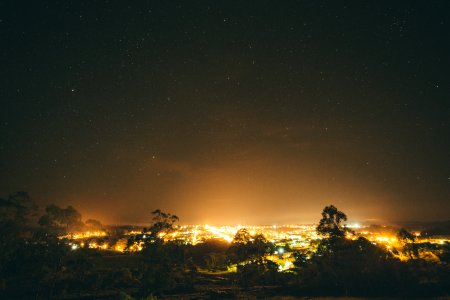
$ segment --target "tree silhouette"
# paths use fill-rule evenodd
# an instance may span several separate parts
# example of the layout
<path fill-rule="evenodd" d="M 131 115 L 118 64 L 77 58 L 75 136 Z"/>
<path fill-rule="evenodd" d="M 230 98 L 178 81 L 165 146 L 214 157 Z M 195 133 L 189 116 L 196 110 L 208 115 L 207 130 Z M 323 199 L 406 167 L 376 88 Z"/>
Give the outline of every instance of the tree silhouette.
<path fill-rule="evenodd" d="M 26 192 L 17 192 L 16 194 L 10 195 L 5 199 L 0 199 L 0 221 L 3 225 L 7 222 L 15 222 L 16 225 L 22 225 L 29 222 L 30 217 L 36 216 L 37 210 L 37 206 L 34 202 Z"/>
<path fill-rule="evenodd" d="M 32 200 L 26 192 L 19 192 L 13 194 L 4 199 L 0 197 L 0 298 L 1 296 L 1 291 L 7 288 L 6 277 L 10 276 L 11 271 L 20 259 L 18 255 L 19 252 L 27 247 L 32 236 L 32 230 L 30 224 L 30 219 L 37 213 L 37 206 Z"/>
<path fill-rule="evenodd" d="M 401 228 L 397 234 L 398 239 L 402 242 L 406 244 L 407 243 L 411 243 L 415 241 L 416 237 L 411 233 L 404 228 Z"/>
<path fill-rule="evenodd" d="M 32 222 L 37 213 L 37 206 L 26 192 L 19 192 L 4 199 L 0 199 L 0 298 L 33 298 L 51 298 L 57 281 L 61 278 L 64 267 L 63 262 L 68 250 L 66 245 L 43 227 L 37 229 Z"/>
<path fill-rule="evenodd" d="M 76 209 L 69 205 L 67 208 L 61 208 L 57 205 L 51 204 L 46 207 L 46 214 L 42 216 L 39 220 L 40 225 L 57 234 L 66 233 L 70 230 L 76 230 L 81 228 L 85 225 L 81 221 L 81 215 Z"/>
<path fill-rule="evenodd" d="M 242 228 L 237 231 L 233 239 L 232 243 L 235 244 L 246 244 L 250 242 L 251 236 L 247 229 L 246 228 Z"/>
<path fill-rule="evenodd" d="M 333 295 L 382 295 L 396 293 L 399 287 L 405 284 L 410 278 L 406 275 L 398 276 L 403 269 L 398 260 L 394 259 L 391 253 L 373 244 L 362 236 L 355 240 L 345 239 L 345 235 L 349 230 L 341 223 L 347 219 L 346 215 L 332 205 L 324 208 L 317 232 L 325 237 L 319 242 L 316 250 L 308 260 L 303 256 L 297 257 L 298 273 L 300 285 L 310 290 Z"/>
<path fill-rule="evenodd" d="M 343 212 L 338 210 L 335 206 L 331 205 L 325 207 L 322 212 L 322 218 L 319 223 L 316 229 L 319 234 L 324 236 L 336 238 L 340 238 L 344 237 L 346 232 L 349 231 L 341 222 L 347 220 L 347 216 Z"/>
<path fill-rule="evenodd" d="M 274 249 L 274 245 L 268 241 L 262 234 L 258 234 L 252 237 L 249 232 L 244 228 L 238 230 L 227 252 L 228 256 L 228 261 L 231 263 L 240 263 L 245 261 L 250 262 L 260 260 L 267 254 L 271 253 Z"/>
<path fill-rule="evenodd" d="M 161 235 L 164 235 L 170 232 L 174 229 L 174 223 L 180 219 L 175 215 L 163 212 L 159 209 L 152 212 L 153 217 L 151 226 L 147 229 L 150 231 L 150 240 L 157 241 L 161 240 Z"/>
<path fill-rule="evenodd" d="M 249 259 L 250 245 L 251 236 L 247 229 L 243 228 L 237 231 L 231 244 L 231 245 L 227 251 L 227 259 L 229 263 L 238 263 Z"/>
<path fill-rule="evenodd" d="M 244 228 L 237 231 L 231 245 L 227 251 L 228 263 L 237 264 L 236 268 L 237 272 L 234 277 L 237 283 L 242 287 L 247 288 L 253 285 L 268 284 L 274 284 L 278 279 L 277 273 L 278 267 L 275 263 L 267 259 L 266 260 L 266 255 L 272 253 L 274 249 L 274 245 L 265 238 L 264 235 L 260 234 L 253 236 Z"/>
<path fill-rule="evenodd" d="M 154 293 L 159 294 L 163 292 L 176 289 L 185 290 L 192 289 L 193 283 L 193 278 L 196 273 L 196 267 L 192 264 L 192 260 L 186 256 L 185 246 L 175 241 L 165 241 L 163 236 L 176 229 L 174 224 L 180 219 L 175 215 L 158 210 L 152 212 L 153 217 L 151 225 L 148 229 L 144 229 L 137 242 L 143 242 L 143 249 L 139 254 L 142 263 L 140 269 L 142 273 L 141 282 L 141 288 L 144 293 Z"/>
<path fill-rule="evenodd" d="M 89 219 L 85 221 L 86 226 L 93 229 L 94 230 L 98 230 L 103 229 L 103 226 L 101 222 L 95 219 Z"/>
<path fill-rule="evenodd" d="M 403 245 L 402 252 L 410 258 L 418 257 L 419 255 L 419 246 L 414 243 L 416 239 L 415 235 L 414 235 L 408 231 L 404 228 L 401 228 L 397 234 L 397 237 L 399 240 Z"/>

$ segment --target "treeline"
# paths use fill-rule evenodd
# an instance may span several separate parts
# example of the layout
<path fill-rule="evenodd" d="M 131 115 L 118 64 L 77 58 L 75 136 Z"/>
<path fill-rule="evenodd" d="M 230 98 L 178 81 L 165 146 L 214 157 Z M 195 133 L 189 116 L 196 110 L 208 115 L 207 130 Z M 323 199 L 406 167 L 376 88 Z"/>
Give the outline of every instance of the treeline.
<path fill-rule="evenodd" d="M 177 216 L 158 210 L 152 212 L 149 226 L 143 229 L 142 234 L 129 237 L 125 247 L 125 253 L 106 252 L 95 249 L 83 248 L 73 251 L 69 245 L 70 240 L 60 237 L 74 230 L 105 227 L 93 219 L 83 222 L 80 214 L 73 207 L 61 208 L 55 205 L 49 205 L 42 216 L 37 215 L 37 207 L 26 193 L 18 193 L 0 200 L 0 299 L 153 299 L 159 297 L 187 295 L 198 298 L 237 298 L 248 295 L 255 296 L 295 295 L 300 296 L 324 295 L 373 296 L 448 296 L 450 287 L 449 244 L 436 245 L 415 243 L 415 236 L 403 229 L 399 231 L 398 237 L 403 246 L 397 250 L 410 259 L 402 261 L 391 251 L 373 244 L 363 237 L 348 239 L 348 235 L 355 236 L 344 224 L 348 217 L 332 205 L 324 208 L 317 230 L 322 237 L 308 248 L 294 251 L 287 245 L 274 245 L 262 235 L 252 235 L 245 229 L 238 230 L 231 244 L 214 241 L 208 241 L 195 245 L 187 245 L 179 241 L 165 241 L 164 236 L 176 229 Z M 269 256 L 281 256 L 288 251 L 295 258 L 291 268 L 283 271 Z M 431 251 L 438 259 L 431 260 L 423 258 L 424 251 Z M 126 251 L 137 244 L 143 249 L 138 252 Z M 114 238 L 121 234 L 109 233 Z"/>

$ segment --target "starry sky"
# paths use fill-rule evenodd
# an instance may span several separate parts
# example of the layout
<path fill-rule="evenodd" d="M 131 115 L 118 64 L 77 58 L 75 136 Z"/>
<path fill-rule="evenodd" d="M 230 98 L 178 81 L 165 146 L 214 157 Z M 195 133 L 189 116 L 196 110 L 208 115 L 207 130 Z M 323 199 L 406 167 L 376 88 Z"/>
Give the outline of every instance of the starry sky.
<path fill-rule="evenodd" d="M 83 1 L 1 1 L 0 6 L 1 61 L 0 76 L 0 166 L 1 170 L 0 191 L 2 196 L 25 190 L 40 204 L 73 205 L 86 217 L 98 218 L 105 223 L 138 224 L 149 222 L 151 211 L 157 208 L 179 215 L 181 223 L 237 224 L 272 224 L 317 222 L 324 205 L 334 204 L 353 220 L 371 222 L 417 220 L 422 221 L 450 219 L 450 1 Z"/>

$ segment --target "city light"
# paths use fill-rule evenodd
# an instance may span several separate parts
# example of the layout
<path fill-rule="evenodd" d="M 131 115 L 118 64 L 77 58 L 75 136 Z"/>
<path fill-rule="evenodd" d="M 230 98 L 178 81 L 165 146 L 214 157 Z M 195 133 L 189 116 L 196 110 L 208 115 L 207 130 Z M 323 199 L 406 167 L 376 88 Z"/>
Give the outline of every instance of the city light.
<path fill-rule="evenodd" d="M 317 233 L 315 224 L 305 225 L 273 225 L 251 226 L 244 227 L 240 225 L 234 226 L 214 226 L 206 224 L 204 225 L 188 225 L 176 226 L 173 231 L 159 233 L 158 237 L 167 242 L 175 241 L 187 244 L 196 245 L 211 240 L 215 240 L 231 244 L 238 230 L 245 228 L 251 236 L 261 234 L 276 246 L 273 255 L 266 255 L 266 259 L 276 262 L 281 272 L 294 267 L 292 251 L 315 251 L 315 242 L 324 238 Z M 69 245 L 72 251 L 82 248 L 96 249 L 101 251 L 128 252 L 138 252 L 144 250 L 144 240 L 148 240 L 150 232 L 136 230 L 131 230 L 123 232 L 123 237 L 111 244 L 107 242 L 108 232 L 104 231 L 92 231 L 72 233 L 61 237 L 72 241 Z M 411 259 L 407 255 L 403 255 L 400 250 L 405 246 L 392 234 L 372 231 L 370 227 L 362 226 L 358 222 L 345 227 L 354 229 L 346 234 L 345 238 L 353 240 L 363 237 L 373 244 L 384 248 L 392 254 L 402 260 Z M 436 239 L 422 237 L 420 232 L 413 231 L 417 243 L 425 242 L 433 244 L 443 244 L 450 241 L 442 238 Z M 430 254 L 423 254 L 431 257 Z M 133 242 L 128 242 L 129 238 Z"/>

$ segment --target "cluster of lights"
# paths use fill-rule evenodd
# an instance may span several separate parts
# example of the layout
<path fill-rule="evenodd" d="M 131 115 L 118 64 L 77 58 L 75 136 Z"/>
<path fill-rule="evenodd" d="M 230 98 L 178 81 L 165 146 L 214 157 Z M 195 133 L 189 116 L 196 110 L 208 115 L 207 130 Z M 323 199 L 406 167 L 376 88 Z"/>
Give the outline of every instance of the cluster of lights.
<path fill-rule="evenodd" d="M 322 237 L 317 234 L 315 225 L 285 225 L 279 226 L 275 225 L 263 226 L 240 226 L 184 225 L 186 226 L 179 226 L 174 230 L 168 233 L 160 233 L 158 236 L 166 241 L 180 241 L 186 244 L 196 245 L 205 241 L 215 239 L 230 243 L 232 242 L 238 230 L 244 228 L 253 236 L 257 234 L 262 234 L 269 241 L 278 246 L 272 255 L 266 255 L 266 259 L 271 260 L 279 265 L 280 270 L 286 270 L 293 267 L 294 258 L 291 256 L 291 252 L 285 250 L 281 245 L 287 245 L 293 250 L 307 249 L 311 247 L 311 242 L 321 239 Z M 127 245 L 127 238 L 123 237 L 112 246 L 106 242 L 92 241 L 94 239 L 107 237 L 108 233 L 104 231 L 88 231 L 74 233 L 59 237 L 68 239 L 72 241 L 68 244 L 72 250 L 76 250 L 80 248 L 85 248 L 123 252 L 127 249 L 127 251 L 133 252 L 142 251 L 144 244 L 141 240 L 137 240 L 129 245 Z M 354 229 L 356 233 L 348 233 L 345 238 L 355 240 L 361 235 L 374 244 L 386 247 L 391 253 L 394 249 L 402 246 L 398 238 L 392 235 L 371 232 L 366 228 L 357 223 L 345 226 L 348 228 Z M 422 237 L 420 232 L 412 232 L 422 242 L 428 242 L 438 244 L 443 244 L 450 241 L 447 239 L 430 239 Z M 124 233 L 125 236 L 139 236 L 145 240 L 148 236 L 146 232 L 133 230 Z"/>
<path fill-rule="evenodd" d="M 86 247 L 92 249 L 96 249 L 105 250 L 110 249 L 110 247 L 108 243 L 104 243 L 90 242 L 89 243 L 81 242 L 82 243 L 70 242 L 69 245 L 71 250 L 75 250 Z"/>
<path fill-rule="evenodd" d="M 103 231 L 88 231 L 84 232 L 81 232 L 71 233 L 67 235 L 61 236 L 58 238 L 63 239 L 78 240 L 83 239 L 94 238 L 105 237 L 109 234 L 107 232 Z"/>
<path fill-rule="evenodd" d="M 276 243 L 282 241 L 289 241 L 294 248 L 299 248 L 308 246 L 311 240 L 319 239 L 314 225 L 287 225 L 279 226 L 275 225 L 265 226 L 247 226 L 245 227 L 240 225 L 234 226 L 190 225 L 187 226 L 180 226 L 174 231 L 164 236 L 164 240 L 177 240 L 182 241 L 187 244 L 196 244 L 213 239 L 221 240 L 229 243 L 233 241 L 234 237 L 238 230 L 243 228 L 247 229 L 250 235 L 262 234 L 271 242 Z"/>
<path fill-rule="evenodd" d="M 312 242 L 323 238 L 317 234 L 315 225 L 287 225 L 279 226 L 275 225 L 267 226 L 222 226 L 200 225 L 188 225 L 184 226 L 179 226 L 174 230 L 168 233 L 160 233 L 158 236 L 166 241 L 180 241 L 186 244 L 190 244 L 194 245 L 209 240 L 215 239 L 231 243 L 239 229 L 245 228 L 252 237 L 258 234 L 264 235 L 266 239 L 276 245 L 274 252 L 265 256 L 265 259 L 269 260 L 277 264 L 279 271 L 285 271 L 294 267 L 295 258 L 293 252 L 285 250 L 284 245 L 294 250 L 309 250 L 313 251 Z M 92 231 L 73 233 L 62 237 L 70 240 L 69 246 L 71 250 L 75 251 L 81 248 L 86 248 L 119 252 L 129 251 L 134 252 L 142 251 L 144 246 L 142 239 L 148 238 L 148 232 L 132 230 L 124 233 L 124 236 L 112 245 L 101 240 L 108 236 L 107 232 L 101 231 Z M 356 240 L 360 235 L 376 245 L 382 246 L 402 260 L 406 260 L 410 258 L 394 250 L 402 247 L 402 243 L 393 235 L 372 232 L 357 223 L 345 226 L 355 231 L 346 235 L 346 239 Z M 442 244 L 450 241 L 446 239 L 429 239 L 421 237 L 421 232 L 412 232 L 422 242 L 426 242 Z M 139 236 L 140 238 L 129 244 L 127 236 Z M 236 271 L 236 266 L 230 266 L 228 271 Z"/>

